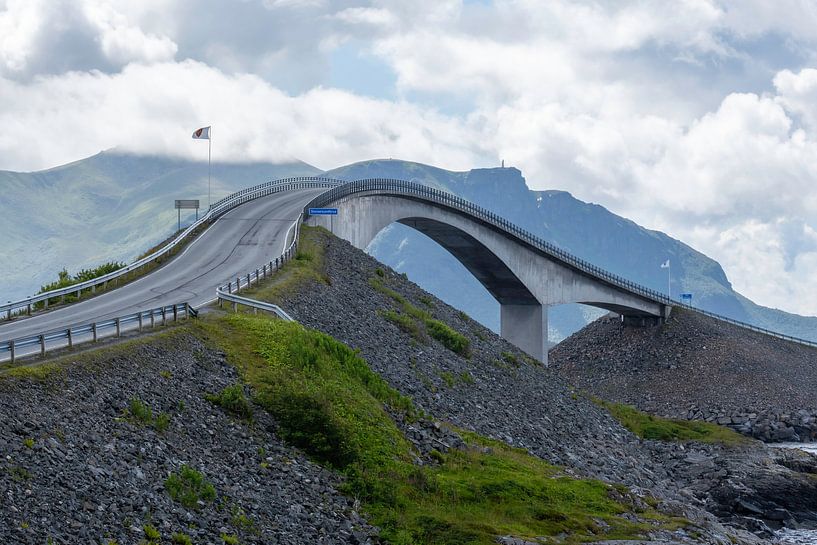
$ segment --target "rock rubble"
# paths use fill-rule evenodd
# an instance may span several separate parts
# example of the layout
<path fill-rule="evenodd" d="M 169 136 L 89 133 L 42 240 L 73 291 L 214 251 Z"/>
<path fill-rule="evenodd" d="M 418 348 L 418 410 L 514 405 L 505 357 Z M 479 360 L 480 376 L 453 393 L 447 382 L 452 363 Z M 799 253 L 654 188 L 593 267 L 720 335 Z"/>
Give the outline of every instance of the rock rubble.
<path fill-rule="evenodd" d="M 770 500 L 763 513 L 750 519 L 759 521 L 760 533 L 769 525 L 762 521 L 778 507 L 786 509 L 798 520 L 810 521 L 807 503 L 798 508 L 791 503 L 810 493 L 811 479 L 775 462 L 771 453 L 759 443 L 736 451 L 712 445 L 688 445 L 640 440 L 620 425 L 615 419 L 580 393 L 554 370 L 531 364 L 515 347 L 454 309 L 435 299 L 402 276 L 340 240 L 327 237 L 326 270 L 329 283 L 314 282 L 279 301 L 300 322 L 325 332 L 361 351 L 370 366 L 401 392 L 412 397 L 416 405 L 434 417 L 524 449 L 544 459 L 563 466 L 573 474 L 622 483 L 658 498 L 664 510 L 684 516 L 708 530 L 704 539 L 708 543 L 731 542 L 713 514 L 748 529 L 755 523 L 722 514 L 734 509 L 736 499 L 754 498 L 760 492 L 752 483 L 761 480 L 769 485 L 777 480 L 790 480 L 804 489 L 788 499 Z M 382 310 L 399 308 L 390 297 L 372 288 L 369 279 L 377 277 L 413 304 L 467 336 L 472 346 L 472 358 L 460 357 L 430 338 L 421 343 L 382 316 Z M 757 538 L 739 532 L 741 542 L 752 543 Z"/>
<path fill-rule="evenodd" d="M 0 543 L 17 544 L 137 544 L 146 539 L 145 528 L 149 524 L 158 530 L 167 544 L 175 531 L 185 533 L 197 544 L 222 544 L 221 534 L 236 535 L 242 544 L 369 543 L 376 532 L 355 511 L 351 501 L 337 492 L 338 476 L 317 466 L 276 438 L 274 422 L 261 410 L 256 410 L 253 423 L 236 419 L 204 399 L 205 393 L 215 393 L 239 380 L 223 355 L 207 350 L 196 337 L 181 331 L 127 348 L 115 347 L 96 354 L 93 365 L 71 366 L 44 379 L 2 377 L 0 389 Z M 171 499 L 164 487 L 165 478 L 185 464 L 197 469 L 216 488 L 217 500 L 189 509 Z M 155 426 L 128 416 L 130 399 L 138 399 L 151 408 L 153 416 L 169 414 L 167 429 L 160 433 Z"/>

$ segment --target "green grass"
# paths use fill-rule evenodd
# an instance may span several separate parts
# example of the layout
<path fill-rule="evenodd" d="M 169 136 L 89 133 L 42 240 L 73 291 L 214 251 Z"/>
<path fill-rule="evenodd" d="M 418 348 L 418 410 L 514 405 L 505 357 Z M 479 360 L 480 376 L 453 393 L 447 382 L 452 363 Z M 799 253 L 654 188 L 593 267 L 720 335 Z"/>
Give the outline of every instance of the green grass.
<path fill-rule="evenodd" d="M 183 533 L 179 532 L 174 532 L 171 537 L 171 543 L 175 545 L 193 545 L 192 539 L 187 535 Z"/>
<path fill-rule="evenodd" d="M 138 398 L 130 398 L 127 412 L 130 419 L 136 423 L 144 425 L 152 425 L 154 420 L 152 410 L 148 405 Z"/>
<path fill-rule="evenodd" d="M 446 324 L 436 319 L 429 318 L 424 321 L 425 325 L 430 336 L 438 341 L 450 350 L 464 357 L 470 357 L 470 342 L 468 338 L 453 329 Z"/>
<path fill-rule="evenodd" d="M 160 433 L 164 433 L 169 427 L 171 417 L 168 413 L 160 412 L 154 416 L 152 409 L 144 402 L 140 399 L 135 397 L 130 399 L 128 407 L 125 411 L 125 417 L 133 423 L 142 426 L 152 426 Z"/>
<path fill-rule="evenodd" d="M 211 502 L 216 499 L 216 494 L 214 486 L 206 480 L 202 473 L 187 465 L 182 465 L 178 473 L 172 473 L 165 481 L 164 485 L 165 489 L 173 500 L 178 502 L 190 509 L 199 509 L 199 501 L 206 502 Z"/>
<path fill-rule="evenodd" d="M 234 385 L 226 387 L 218 394 L 208 394 L 204 397 L 209 401 L 223 408 L 223 409 L 239 418 L 248 420 L 252 418 L 253 411 L 251 406 L 244 394 L 244 390 L 242 384 L 234 384 Z"/>
<path fill-rule="evenodd" d="M 651 415 L 638 410 L 632 406 L 609 402 L 594 398 L 593 401 L 605 408 L 626 428 L 643 439 L 671 441 L 694 441 L 706 443 L 715 443 L 731 445 L 749 442 L 748 438 L 728 428 L 711 423 L 698 421 L 674 420 Z"/>
<path fill-rule="evenodd" d="M 439 465 L 419 467 L 413 464 L 411 447 L 386 410 L 387 406 L 413 419 L 417 412 L 409 400 L 391 388 L 352 350 L 328 336 L 296 324 L 250 315 L 237 314 L 204 318 L 195 325 L 207 341 L 222 348 L 252 388 L 255 401 L 274 414 L 283 438 L 302 449 L 313 459 L 346 475 L 341 491 L 360 500 L 371 522 L 382 529 L 381 536 L 392 544 L 493 544 L 496 535 L 509 534 L 525 538 L 569 534 L 574 541 L 639 537 L 653 527 L 673 528 L 680 524 L 651 511 L 638 514 L 638 521 L 626 519 L 631 503 L 617 489 L 598 481 L 566 477 L 561 470 L 521 451 L 468 434 L 463 435 L 475 448 L 436 455 Z"/>
<path fill-rule="evenodd" d="M 179 338 L 187 332 L 183 322 L 177 326 L 171 326 L 155 333 L 134 339 L 120 341 L 113 345 L 102 347 L 96 347 L 91 350 L 59 356 L 49 361 L 26 362 L 21 364 L 0 363 L 0 380 L 17 379 L 40 381 L 55 378 L 65 372 L 67 368 L 75 369 L 79 367 L 86 370 L 95 370 L 108 365 L 118 357 L 125 357 L 132 353 L 140 347 L 147 344 L 160 348 L 166 347 L 170 349 L 178 347 Z"/>
<path fill-rule="evenodd" d="M 260 285 L 244 292 L 249 297 L 278 304 L 282 296 L 292 292 L 299 286 L 309 281 L 313 281 L 321 283 L 330 283 L 325 271 L 325 240 L 332 235 L 325 228 L 302 225 L 300 229 L 299 244 L 295 257 Z"/>
<path fill-rule="evenodd" d="M 372 277 L 369 281 L 370 286 L 394 301 L 399 306 L 400 312 L 390 309 L 378 312 L 379 314 L 419 341 L 424 342 L 427 335 L 438 341 L 450 350 L 464 357 L 470 357 L 470 340 L 446 324 L 433 318 L 428 312 L 415 306 L 403 296 L 385 285 L 384 280 L 379 277 Z"/>
<path fill-rule="evenodd" d="M 415 339 L 421 342 L 427 342 L 427 337 L 421 325 L 415 319 L 408 315 L 400 313 L 392 309 L 378 311 L 378 314 L 388 321 L 394 324 L 400 329 Z"/>

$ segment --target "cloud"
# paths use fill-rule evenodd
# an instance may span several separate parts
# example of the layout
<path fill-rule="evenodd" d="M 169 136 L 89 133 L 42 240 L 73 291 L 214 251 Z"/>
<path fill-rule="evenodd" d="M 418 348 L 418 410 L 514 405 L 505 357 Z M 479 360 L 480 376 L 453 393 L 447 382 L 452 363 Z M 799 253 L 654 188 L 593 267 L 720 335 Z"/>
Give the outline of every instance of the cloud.
<path fill-rule="evenodd" d="M 406 103 L 369 99 L 336 89 L 317 88 L 297 96 L 288 95 L 257 76 L 246 74 L 230 75 L 199 62 L 187 61 L 179 63 L 131 64 L 118 74 L 76 72 L 44 78 L 26 84 L 0 79 L 0 123 L 8 129 L 0 134 L 0 156 L 15 156 L 15 163 L 3 166 L 23 170 L 72 160 L 114 146 L 137 152 L 200 157 L 202 148 L 189 135 L 197 126 L 213 124 L 213 156 L 235 160 L 285 160 L 297 158 L 328 168 L 353 160 L 392 156 L 412 156 L 434 164 L 465 169 L 475 162 L 479 138 L 469 135 L 462 123 Z"/>
<path fill-rule="evenodd" d="M 686 241 L 722 262 L 737 289 L 762 303 L 814 315 L 817 308 L 807 276 L 817 262 L 817 195 L 813 165 L 817 163 L 817 12 L 812 3 L 788 0 L 781 4 L 703 0 L 617 2 L 562 0 L 496 0 L 492 3 L 465 3 L 459 0 L 244 0 L 231 2 L 168 0 L 0 0 L 0 145 L 1 169 L 36 169 L 63 163 L 116 145 L 133 151 L 201 157 L 201 146 L 189 138 L 192 128 L 213 124 L 213 157 L 237 160 L 303 160 L 326 168 L 373 157 L 401 157 L 457 170 L 497 163 L 501 158 L 522 169 L 533 188 L 561 188 Z M 334 51 L 345 47 L 344 63 L 374 56 L 395 75 L 395 88 L 374 95 L 398 98 L 375 99 L 327 86 Z"/>

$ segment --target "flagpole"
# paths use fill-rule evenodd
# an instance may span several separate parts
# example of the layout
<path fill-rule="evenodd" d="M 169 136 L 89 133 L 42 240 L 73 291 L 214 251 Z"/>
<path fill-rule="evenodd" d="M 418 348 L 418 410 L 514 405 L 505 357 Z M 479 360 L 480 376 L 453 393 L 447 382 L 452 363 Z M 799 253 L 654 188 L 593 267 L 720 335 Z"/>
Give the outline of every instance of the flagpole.
<path fill-rule="evenodd" d="M 211 152 L 212 132 L 212 128 L 211 126 L 209 131 L 208 146 L 208 211 L 211 206 Z"/>

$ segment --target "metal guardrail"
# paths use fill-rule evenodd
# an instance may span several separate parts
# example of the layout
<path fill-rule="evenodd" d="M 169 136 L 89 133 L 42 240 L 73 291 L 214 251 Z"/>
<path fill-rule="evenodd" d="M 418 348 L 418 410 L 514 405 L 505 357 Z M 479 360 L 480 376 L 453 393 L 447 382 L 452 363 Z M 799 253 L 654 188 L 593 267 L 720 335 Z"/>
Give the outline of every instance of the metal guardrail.
<path fill-rule="evenodd" d="M 123 316 L 73 327 L 41 333 L 4 342 L 0 342 L 0 362 L 8 358 L 12 364 L 20 357 L 35 355 L 45 356 L 47 351 L 66 347 L 70 348 L 77 344 L 96 342 L 102 338 L 113 337 L 120 337 L 122 333 L 134 330 L 142 331 L 146 325 L 153 329 L 157 325 L 166 325 L 169 321 L 176 322 L 182 317 L 186 319 L 198 316 L 198 312 L 186 302 L 178 304 L 160 307 Z"/>
<path fill-rule="evenodd" d="M 253 283 L 257 283 L 279 269 L 287 262 L 293 258 L 297 250 L 299 230 L 301 217 L 299 217 L 287 233 L 287 239 L 290 232 L 294 232 L 292 241 L 284 251 L 280 257 L 242 276 L 236 277 L 235 283 L 231 281 L 217 288 L 218 305 L 222 307 L 224 301 L 231 302 L 235 311 L 239 304 L 251 307 L 256 310 L 262 310 L 273 313 L 280 318 L 287 321 L 296 321 L 278 306 L 273 304 L 239 296 L 241 288 L 250 288 Z"/>
<path fill-rule="evenodd" d="M 483 223 L 532 247 L 569 267 L 595 279 L 644 298 L 650 301 L 673 307 L 685 308 L 734 325 L 800 344 L 817 347 L 817 342 L 795 337 L 756 326 L 697 308 L 673 299 L 664 294 L 621 277 L 592 264 L 525 230 L 502 217 L 486 209 L 456 195 L 418 183 L 386 178 L 374 178 L 352 181 L 332 188 L 313 199 L 304 208 L 304 218 L 309 218 L 309 208 L 321 208 L 350 196 L 363 194 L 386 195 L 393 195 L 432 203 L 466 215 Z"/>
<path fill-rule="evenodd" d="M 210 223 L 227 212 L 244 203 L 271 194 L 295 189 L 318 188 L 329 188 L 345 183 L 344 181 L 321 177 L 295 177 L 266 182 L 234 193 L 216 202 L 208 209 L 207 213 L 177 236 L 174 240 L 156 252 L 118 270 L 90 280 L 4 304 L 0 304 L 0 317 L 4 312 L 7 319 L 11 319 L 13 315 L 25 313 L 30 314 L 34 305 L 41 301 L 46 309 L 50 300 L 73 294 L 80 295 L 83 290 L 95 291 L 97 286 L 104 286 L 111 281 L 117 281 L 120 277 L 138 270 L 167 255 L 204 224 Z"/>

